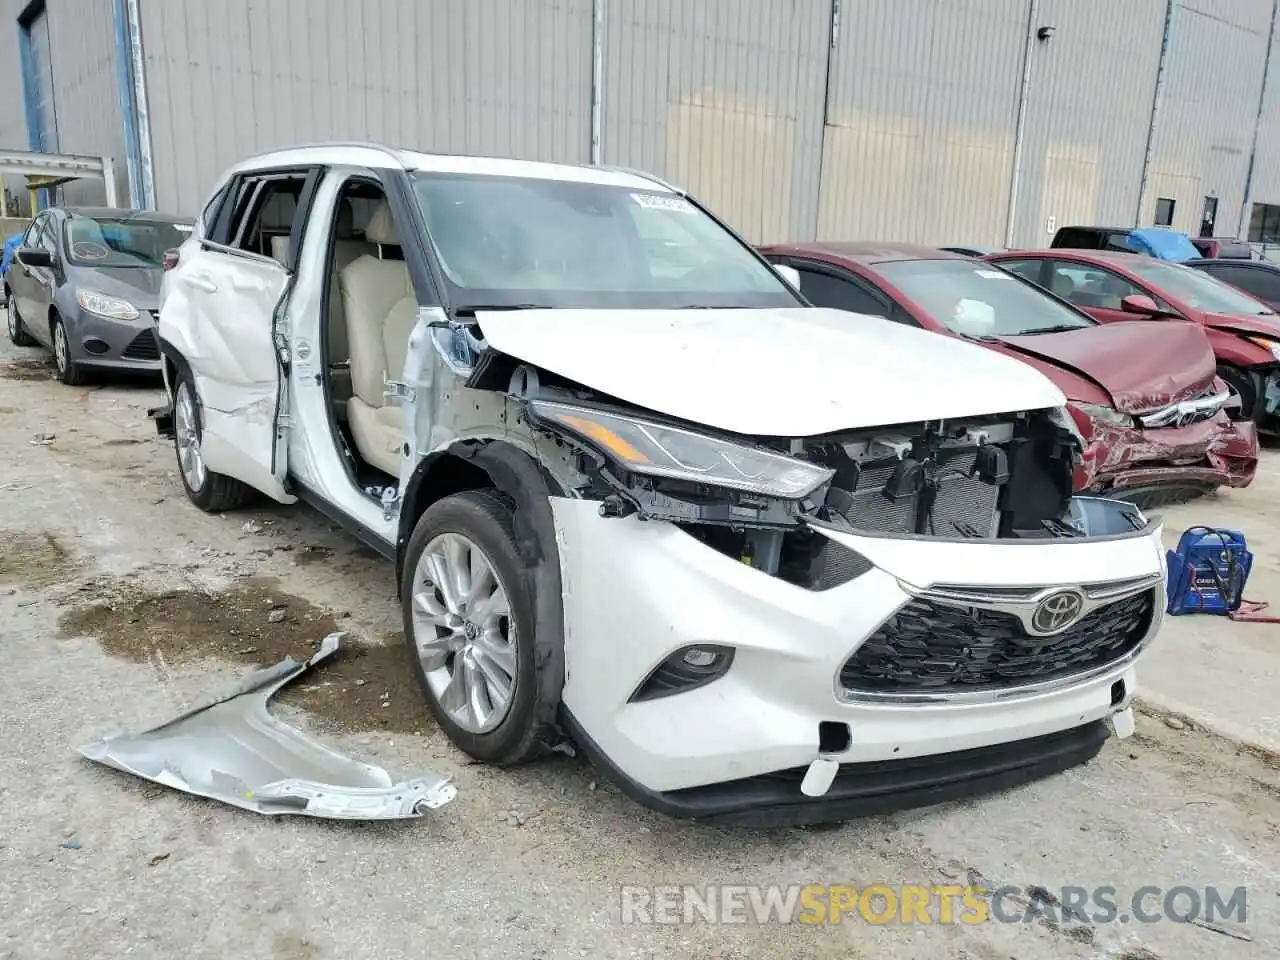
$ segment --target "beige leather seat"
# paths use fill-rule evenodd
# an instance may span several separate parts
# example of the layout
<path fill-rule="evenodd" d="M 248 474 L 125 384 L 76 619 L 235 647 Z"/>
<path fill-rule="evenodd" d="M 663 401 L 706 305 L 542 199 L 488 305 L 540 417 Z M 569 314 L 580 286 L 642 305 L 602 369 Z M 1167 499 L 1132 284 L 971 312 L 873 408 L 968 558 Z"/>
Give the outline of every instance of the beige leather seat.
<path fill-rule="evenodd" d="M 287 266 L 290 237 L 286 235 L 277 235 L 270 238 L 271 257 L 283 266 Z"/>
<path fill-rule="evenodd" d="M 402 443 L 401 408 L 388 405 L 383 392 L 385 379 L 399 379 L 403 371 L 409 338 L 417 319 L 418 309 L 407 266 L 402 260 L 389 260 L 366 254 L 349 263 L 338 275 L 349 343 L 353 397 L 347 402 L 348 421 L 359 453 L 367 463 L 395 477 L 399 474 Z M 400 246 L 386 201 L 377 205 L 365 232 L 367 241 L 383 246 Z"/>
<path fill-rule="evenodd" d="M 328 354 L 330 364 L 346 362 L 350 357 L 346 315 L 338 279 L 341 271 L 360 257 L 366 255 L 377 258 L 380 250 L 376 244 L 365 239 L 359 239 L 354 227 L 354 214 L 349 200 L 342 200 L 338 209 L 335 225 L 333 263 L 331 267 L 327 322 Z"/>

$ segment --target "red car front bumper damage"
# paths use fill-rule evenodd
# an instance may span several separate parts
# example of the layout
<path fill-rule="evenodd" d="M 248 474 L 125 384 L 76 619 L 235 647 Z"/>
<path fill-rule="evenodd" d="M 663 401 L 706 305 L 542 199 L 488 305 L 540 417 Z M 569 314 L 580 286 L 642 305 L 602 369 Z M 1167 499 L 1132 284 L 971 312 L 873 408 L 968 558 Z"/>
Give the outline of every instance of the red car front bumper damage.
<path fill-rule="evenodd" d="M 1077 492 L 1106 493 L 1132 493 L 1143 490 L 1207 490 L 1221 486 L 1244 487 L 1252 482 L 1258 465 L 1258 444 L 1256 424 L 1246 421 L 1231 421 L 1225 412 L 1219 412 L 1210 419 L 1180 427 L 1171 426 L 1151 429 L 1129 428 L 1089 419 L 1083 463 L 1076 471 L 1075 479 Z M 1083 418 L 1077 411 L 1077 423 Z"/>

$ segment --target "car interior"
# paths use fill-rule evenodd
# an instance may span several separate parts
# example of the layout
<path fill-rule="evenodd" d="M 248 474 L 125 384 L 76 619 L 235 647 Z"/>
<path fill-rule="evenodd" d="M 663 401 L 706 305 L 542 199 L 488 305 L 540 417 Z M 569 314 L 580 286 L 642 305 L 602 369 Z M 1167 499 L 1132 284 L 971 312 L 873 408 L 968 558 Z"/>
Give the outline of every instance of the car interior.
<path fill-rule="evenodd" d="M 418 306 L 389 207 L 380 185 L 370 181 L 352 178 L 343 187 L 331 233 L 329 272 L 324 295 L 326 324 L 322 355 L 325 359 L 326 387 L 336 433 L 342 438 L 345 459 L 357 484 L 364 489 L 394 484 L 399 468 L 403 441 L 400 408 L 387 402 L 386 381 L 398 378 L 404 368 L 409 338 L 417 320 Z"/>

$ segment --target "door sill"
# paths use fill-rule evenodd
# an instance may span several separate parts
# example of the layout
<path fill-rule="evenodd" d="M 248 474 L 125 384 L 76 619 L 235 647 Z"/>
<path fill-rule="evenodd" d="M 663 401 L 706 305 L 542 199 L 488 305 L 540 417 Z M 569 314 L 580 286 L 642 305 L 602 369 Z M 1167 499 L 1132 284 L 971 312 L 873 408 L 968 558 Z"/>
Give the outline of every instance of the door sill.
<path fill-rule="evenodd" d="M 295 480 L 294 492 L 299 500 L 331 521 L 337 524 L 353 537 L 386 559 L 394 563 L 396 559 L 396 545 L 386 541 L 334 504 Z"/>

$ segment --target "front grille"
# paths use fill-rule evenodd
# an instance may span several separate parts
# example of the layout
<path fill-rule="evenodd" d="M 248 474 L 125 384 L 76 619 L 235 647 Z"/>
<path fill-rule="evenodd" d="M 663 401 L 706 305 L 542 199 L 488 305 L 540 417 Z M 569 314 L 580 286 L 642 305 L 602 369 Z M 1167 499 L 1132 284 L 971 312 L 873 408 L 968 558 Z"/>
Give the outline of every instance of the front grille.
<path fill-rule="evenodd" d="M 158 360 L 160 356 L 159 343 L 154 329 L 148 329 L 138 334 L 123 350 L 121 356 L 126 359 L 141 360 Z"/>
<path fill-rule="evenodd" d="M 940 462 L 945 469 L 939 479 L 939 487 L 933 510 L 933 531 L 937 536 L 954 537 L 963 527 L 975 530 L 982 536 L 990 536 L 996 533 L 998 487 L 968 476 L 976 458 L 976 448 L 962 450 Z M 852 499 L 853 503 L 845 516 L 855 528 L 863 531 L 902 534 L 915 532 L 916 498 L 893 502 L 882 495 L 882 489 L 897 465 L 897 459 L 863 464 Z"/>
<path fill-rule="evenodd" d="M 1066 631 L 1046 638 L 1028 634 L 1017 617 L 1010 613 L 915 598 L 888 620 L 846 661 L 839 679 L 848 693 L 903 694 L 961 693 L 1003 689 L 1064 678 L 1107 665 L 1133 651 L 1145 636 L 1154 612 L 1154 592 L 1150 590 L 1097 607 Z"/>

